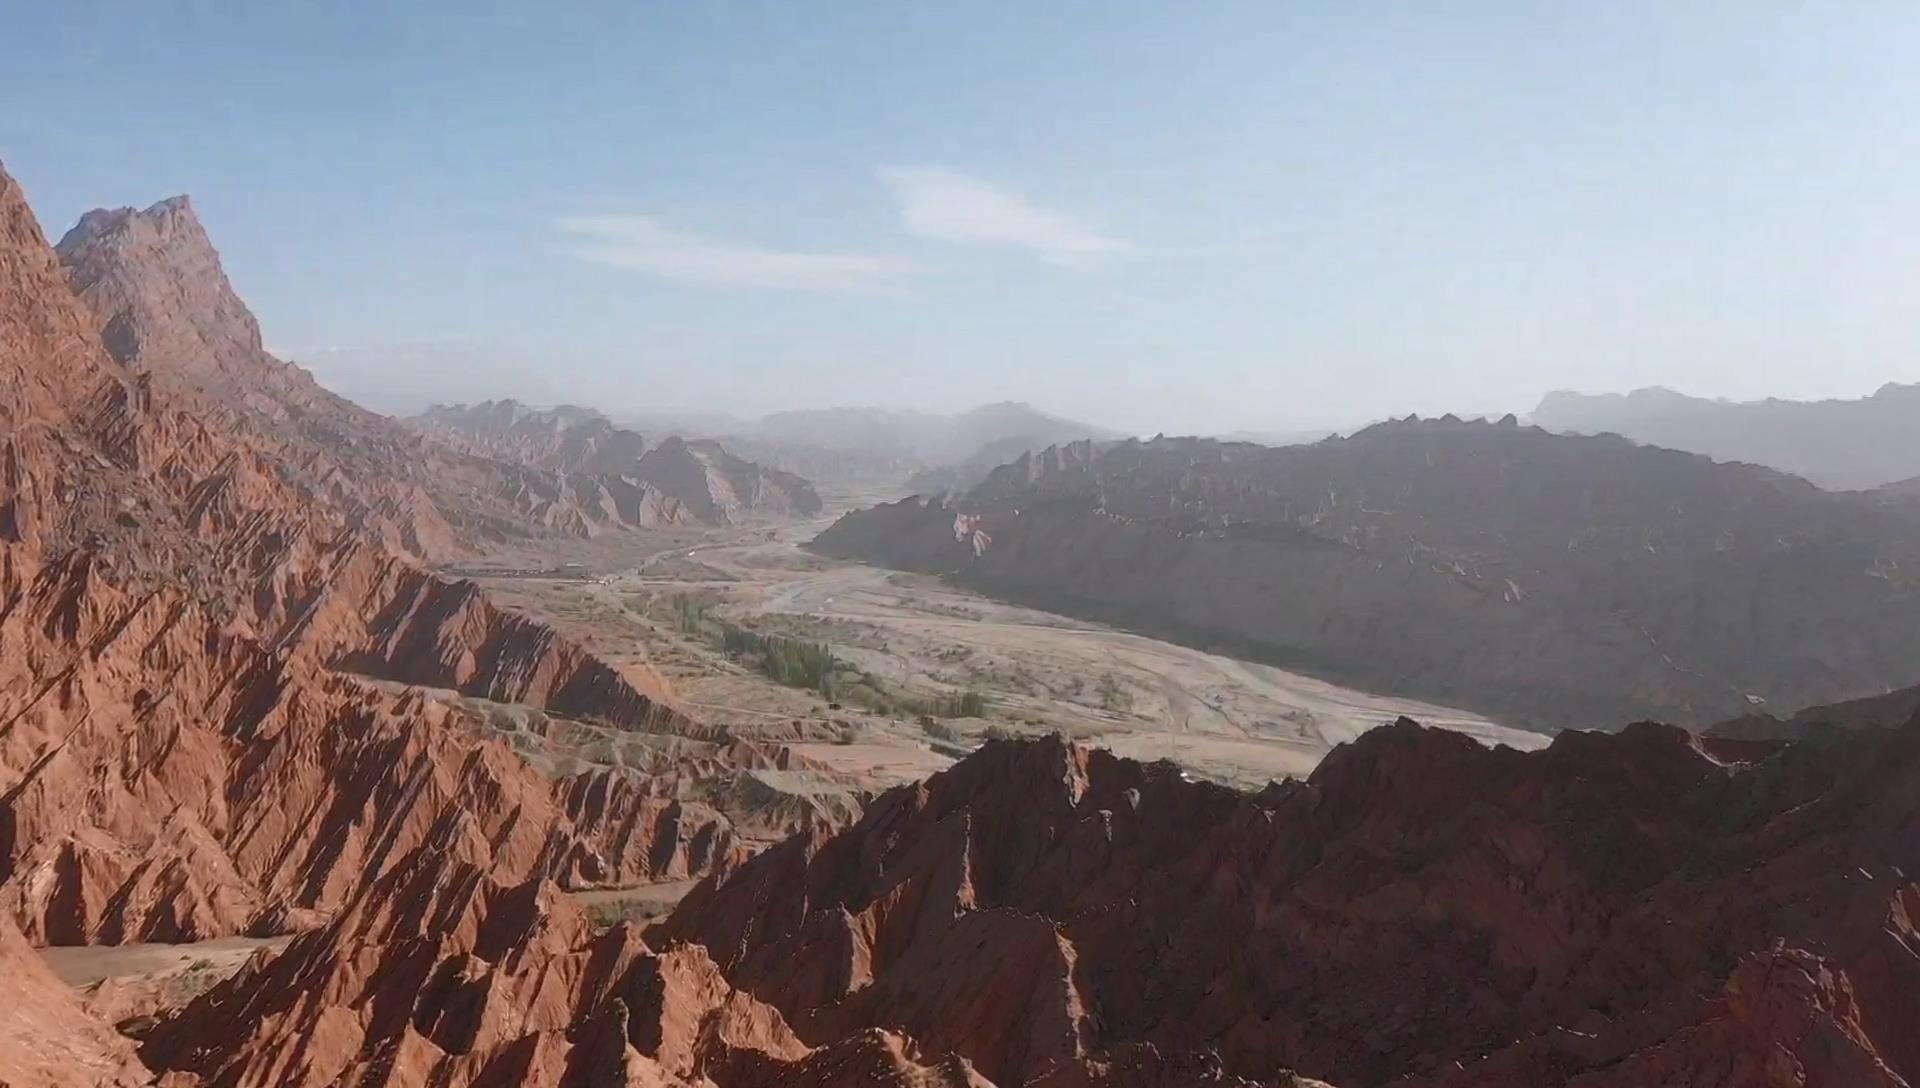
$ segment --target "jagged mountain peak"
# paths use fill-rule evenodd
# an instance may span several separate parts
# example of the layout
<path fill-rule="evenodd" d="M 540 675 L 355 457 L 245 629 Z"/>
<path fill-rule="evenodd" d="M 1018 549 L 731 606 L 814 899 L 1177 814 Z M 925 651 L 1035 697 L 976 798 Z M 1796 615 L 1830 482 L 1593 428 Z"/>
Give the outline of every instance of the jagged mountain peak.
<path fill-rule="evenodd" d="M 76 244 L 106 235 L 132 230 L 149 229 L 165 233 L 170 238 L 184 243 L 203 242 L 210 246 L 211 242 L 188 194 L 178 194 L 156 201 L 143 209 L 126 206 L 115 208 L 96 208 L 85 212 L 61 240 L 60 245 Z"/>
<path fill-rule="evenodd" d="M 277 368 L 285 367 L 265 354 L 259 322 L 231 286 L 218 253 L 188 198 L 182 194 L 144 208 L 97 209 L 86 213 L 55 247 L 74 293 L 103 318 L 102 341 L 116 360 L 164 374 L 225 378 L 246 377 L 243 371 L 270 362 Z"/>

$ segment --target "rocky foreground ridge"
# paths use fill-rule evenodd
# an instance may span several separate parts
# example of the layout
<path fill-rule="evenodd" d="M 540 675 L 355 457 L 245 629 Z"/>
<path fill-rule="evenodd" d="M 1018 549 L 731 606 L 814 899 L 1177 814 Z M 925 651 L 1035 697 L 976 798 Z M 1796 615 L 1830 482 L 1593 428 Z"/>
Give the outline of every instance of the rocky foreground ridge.
<path fill-rule="evenodd" d="M 475 453 L 539 469 L 570 473 L 591 473 L 608 480 L 622 480 L 667 498 L 690 519 L 703 524 L 728 525 L 745 516 L 813 516 L 824 508 L 812 485 L 800 476 L 738 457 L 714 440 L 688 440 L 675 435 L 650 448 L 640 434 L 618 426 L 596 412 L 568 405 L 537 410 L 510 399 L 469 405 L 437 406 L 407 421 L 424 434 Z"/>
<path fill-rule="evenodd" d="M 1832 744 L 1715 741 L 1650 723 L 1611 734 L 1566 733 L 1542 752 L 1517 753 L 1403 720 L 1337 749 L 1310 778 L 1247 794 L 1054 739 L 992 742 L 947 772 L 881 796 L 851 829 L 802 835 L 709 879 L 654 929 L 593 932 L 542 882 L 503 884 L 433 848 L 434 839 L 366 891 L 340 919 L 211 992 L 146 1037 L 145 1061 L 217 1085 L 1258 1085 L 1783 1088 L 1908 1085 L 1920 1070 L 1920 1048 L 1909 1029 L 1920 1006 L 1919 888 L 1920 728 L 1857 731 Z"/>
<path fill-rule="evenodd" d="M 805 1040 L 819 1041 L 882 1024 L 904 1030 L 930 1051 L 953 1050 L 999 1084 L 1189 1083 L 1175 1068 L 1262 1084 L 1286 1068 L 1345 1085 L 1894 1085 L 1920 1074 L 1920 1051 L 1909 1031 L 1920 995 L 1912 874 L 1920 852 L 1920 730 L 1868 731 L 1831 745 L 1716 742 L 1648 723 L 1616 735 L 1567 733 L 1536 754 L 1492 748 L 1403 720 L 1333 752 L 1309 779 L 1249 795 L 1055 740 L 991 745 L 945 774 L 884 796 L 845 834 L 798 838 L 697 890 L 651 939 L 703 946 L 736 986 L 779 1008 Z"/>
<path fill-rule="evenodd" d="M 1908 521 L 1859 496 L 1827 493 L 1793 476 L 1609 438 L 1569 438 L 1508 420 L 1498 423 L 1405 419 L 1309 446 L 1278 448 L 1188 438 L 1059 447 L 1006 464 L 972 492 L 948 501 L 909 500 L 847 515 L 814 542 L 821 552 L 935 574 L 1014 601 L 1111 622 L 1356 684 L 1476 709 L 1516 725 L 1602 727 L 1649 716 L 1700 728 L 1731 716 L 1864 697 L 1920 681 L 1920 539 Z M 978 516 L 993 545 L 979 560 L 952 533 L 956 512 Z"/>

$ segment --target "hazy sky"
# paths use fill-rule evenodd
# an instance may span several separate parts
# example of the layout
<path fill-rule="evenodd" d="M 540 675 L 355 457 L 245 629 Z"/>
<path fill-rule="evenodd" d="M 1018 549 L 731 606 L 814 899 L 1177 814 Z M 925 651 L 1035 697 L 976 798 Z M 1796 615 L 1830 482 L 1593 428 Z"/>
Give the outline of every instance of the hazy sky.
<path fill-rule="evenodd" d="M 0 153 L 55 235 L 84 210 L 190 191 L 273 347 L 302 360 L 390 358 L 396 388 L 586 400 L 609 407 L 771 408 L 853 402 L 940 408 L 1008 398 L 1142 432 L 1341 424 L 1410 411 L 1527 409 L 1548 388 L 1615 390 L 1659 382 L 1707 395 L 1856 395 L 1920 375 L 1920 8 L 1908 3 L 1010 3 L 283 3 L 80 0 L 11 6 L 0 41 Z"/>

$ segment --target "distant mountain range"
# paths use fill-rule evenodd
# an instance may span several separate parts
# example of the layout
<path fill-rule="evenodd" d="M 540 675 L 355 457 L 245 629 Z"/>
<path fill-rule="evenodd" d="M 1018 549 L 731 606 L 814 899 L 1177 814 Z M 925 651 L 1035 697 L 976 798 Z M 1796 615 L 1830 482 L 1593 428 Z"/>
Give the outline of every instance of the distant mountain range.
<path fill-rule="evenodd" d="M 950 415 L 871 408 L 836 408 L 782 412 L 763 418 L 750 429 L 751 436 L 773 441 L 791 441 L 830 448 L 887 450 L 901 452 L 929 466 L 955 464 L 973 455 L 987 444 L 1018 437 L 1030 438 L 1037 448 L 1068 441 L 1118 438 L 1119 433 L 1103 427 L 1051 415 L 1020 402 L 999 402 Z"/>
<path fill-rule="evenodd" d="M 1334 436 L 1337 432 L 1331 429 L 1294 429 L 1290 430 L 1240 430 L 1212 436 L 1227 442 L 1246 442 L 1269 446 L 1285 446 L 1310 444 Z"/>
<path fill-rule="evenodd" d="M 900 483 L 916 477 L 935 490 L 956 479 L 974 483 L 989 470 L 1024 453 L 1083 439 L 1106 440 L 1122 437 L 1111 429 L 1049 414 L 1020 402 L 998 402 L 950 415 L 879 407 L 834 407 L 778 412 L 752 421 L 702 414 L 647 413 L 624 416 L 620 421 L 653 435 L 715 438 L 740 455 L 828 484 Z"/>
<path fill-rule="evenodd" d="M 1867 398 L 1800 401 L 1774 399 L 1740 402 L 1693 397 L 1662 387 L 1648 387 L 1625 394 L 1590 395 L 1561 391 L 1548 394 L 1531 415 L 1534 422 L 1550 430 L 1586 434 L 1615 433 L 1642 443 L 1701 453 L 1721 461 L 1743 461 L 1787 471 L 1831 489 L 1869 489 L 1920 476 L 1920 384 L 1888 384 Z"/>
<path fill-rule="evenodd" d="M 569 474 L 588 473 L 637 485 L 666 498 L 676 509 L 705 524 L 730 524 L 744 515 L 816 515 L 823 503 L 806 478 L 742 458 L 713 440 L 670 436 L 656 443 L 590 409 L 567 405 L 538 410 L 511 399 L 468 405 L 439 405 L 405 421 L 427 436 L 475 454 L 543 470 Z"/>
<path fill-rule="evenodd" d="M 672 436 L 715 440 L 743 458 L 829 485 L 901 484 L 917 474 L 983 462 L 986 447 L 1018 453 L 1086 438 L 1123 438 L 1120 431 L 1047 413 L 1024 403 L 1005 400 L 949 414 L 872 406 L 836 406 L 782 411 L 758 417 L 704 408 L 639 408 L 603 410 L 609 422 L 658 442 Z M 352 401 L 398 417 L 420 417 L 449 403 L 514 403 L 526 406 L 564 406 L 564 398 L 546 383 L 533 361 L 477 344 L 417 343 L 378 348 L 328 348 L 298 352 L 297 357 L 327 389 Z M 973 483 L 984 471 L 963 473 Z"/>

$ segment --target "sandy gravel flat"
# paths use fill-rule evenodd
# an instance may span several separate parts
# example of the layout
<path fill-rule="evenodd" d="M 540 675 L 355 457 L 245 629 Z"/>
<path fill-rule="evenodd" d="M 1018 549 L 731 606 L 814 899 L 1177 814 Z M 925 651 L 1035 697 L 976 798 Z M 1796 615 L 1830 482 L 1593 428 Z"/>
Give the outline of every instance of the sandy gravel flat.
<path fill-rule="evenodd" d="M 179 944 L 148 943 L 113 946 L 56 947 L 42 948 L 40 953 L 60 979 L 79 988 L 104 979 L 167 974 L 201 965 L 203 969 L 221 976 L 234 972 L 259 948 L 282 949 L 292 938 L 288 937 L 257 938 L 229 937 L 199 942 Z"/>
<path fill-rule="evenodd" d="M 678 880 L 641 885 L 629 888 L 584 890 L 571 893 L 575 902 L 584 905 L 635 902 L 661 905 L 669 908 L 687 894 L 697 882 L 696 880 Z"/>

